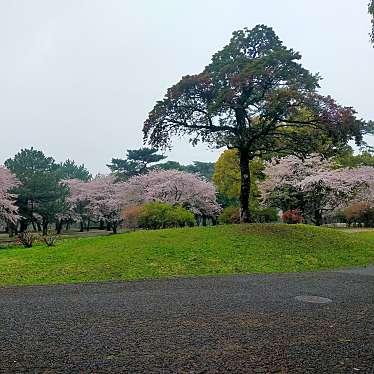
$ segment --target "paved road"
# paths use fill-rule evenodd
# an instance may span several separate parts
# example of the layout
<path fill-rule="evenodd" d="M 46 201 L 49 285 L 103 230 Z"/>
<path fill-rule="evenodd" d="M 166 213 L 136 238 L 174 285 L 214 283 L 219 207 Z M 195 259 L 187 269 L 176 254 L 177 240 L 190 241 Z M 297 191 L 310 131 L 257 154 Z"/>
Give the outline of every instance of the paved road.
<path fill-rule="evenodd" d="M 163 373 L 325 373 L 374 373 L 374 268 L 369 268 L 364 271 L 198 278 L 173 280 L 38 287 L 0 288 L 0 372 L 9 373 L 122 373 L 126 372 Z M 296 296 L 317 296 L 332 299 L 330 303 L 307 303 Z"/>

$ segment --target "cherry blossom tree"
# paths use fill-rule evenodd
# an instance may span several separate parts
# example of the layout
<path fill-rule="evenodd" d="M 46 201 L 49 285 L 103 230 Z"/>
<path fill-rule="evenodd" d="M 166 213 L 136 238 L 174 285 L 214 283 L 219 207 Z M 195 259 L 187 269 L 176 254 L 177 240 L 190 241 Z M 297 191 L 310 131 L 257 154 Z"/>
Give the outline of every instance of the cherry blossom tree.
<path fill-rule="evenodd" d="M 84 182 L 74 179 L 66 182 L 70 189 L 70 195 L 67 200 L 70 206 L 70 210 L 63 218 L 77 221 L 81 223 L 81 230 L 83 231 L 84 225 L 89 228 L 89 221 L 104 221 L 116 234 L 118 226 L 122 219 L 122 210 L 125 204 L 124 189 L 124 183 L 115 183 L 113 176 L 100 176 L 88 182 Z"/>
<path fill-rule="evenodd" d="M 74 179 L 66 182 L 70 190 L 70 195 L 67 200 L 70 206 L 69 212 L 60 219 L 73 220 L 81 223 L 81 229 L 91 221 L 104 221 L 116 234 L 118 226 L 123 219 L 123 209 L 136 206 L 151 201 L 158 201 L 175 205 L 180 205 L 188 209 L 198 217 L 214 217 L 220 213 L 220 207 L 216 200 L 216 192 L 213 184 L 195 174 L 174 170 L 153 170 L 147 174 L 132 177 L 127 182 L 116 182 L 113 176 L 100 176 L 88 182 L 84 182 Z"/>
<path fill-rule="evenodd" d="M 18 208 L 15 203 L 16 196 L 8 191 L 19 185 L 19 183 L 15 176 L 6 168 L 0 165 L 0 221 L 3 221 L 7 224 L 16 224 L 20 217 L 18 212 Z"/>
<path fill-rule="evenodd" d="M 114 176 L 102 176 L 94 179 L 93 181 L 89 182 L 91 192 L 89 206 L 89 210 L 98 221 L 103 220 L 113 229 L 113 233 L 117 233 L 118 226 L 122 220 L 122 211 L 125 205 L 125 196 L 124 191 L 126 183 L 120 182 L 115 183 Z"/>
<path fill-rule="evenodd" d="M 218 215 L 221 209 L 216 200 L 216 191 L 214 185 L 210 182 L 194 174 L 176 170 L 155 170 L 144 175 L 132 177 L 127 183 L 126 189 L 127 203 L 129 206 L 151 201 L 158 201 L 175 205 L 180 205 L 186 208 L 196 215 L 202 217 L 214 217 Z"/>
<path fill-rule="evenodd" d="M 309 159 L 303 161 L 293 156 L 289 156 L 278 160 L 273 160 L 267 167 L 264 172 L 267 178 L 264 182 L 259 185 L 265 202 L 275 201 L 274 197 L 278 197 L 278 200 L 284 198 L 290 190 L 296 194 L 301 194 L 303 197 L 303 203 L 301 207 L 303 213 L 310 216 L 316 225 L 320 225 L 326 212 L 331 211 L 345 207 L 360 195 L 366 193 L 371 183 L 374 183 L 374 168 L 370 167 L 344 168 L 336 168 L 332 161 L 320 159 L 318 156 L 314 156 Z"/>
<path fill-rule="evenodd" d="M 367 209 L 374 209 L 374 181 L 370 178 L 368 178 L 365 184 L 365 187 L 360 189 L 358 193 L 356 195 L 352 203 L 356 205 L 356 204 L 360 204 L 363 206 L 365 205 Z"/>
<path fill-rule="evenodd" d="M 62 222 L 79 222 L 81 227 L 81 231 L 83 231 L 86 223 L 88 223 L 90 218 L 89 206 L 91 193 L 90 188 L 90 184 L 81 180 L 75 179 L 65 180 L 65 184 L 69 187 L 69 195 L 67 201 L 69 207 L 68 211 L 60 215 L 59 214 L 60 229 Z"/>

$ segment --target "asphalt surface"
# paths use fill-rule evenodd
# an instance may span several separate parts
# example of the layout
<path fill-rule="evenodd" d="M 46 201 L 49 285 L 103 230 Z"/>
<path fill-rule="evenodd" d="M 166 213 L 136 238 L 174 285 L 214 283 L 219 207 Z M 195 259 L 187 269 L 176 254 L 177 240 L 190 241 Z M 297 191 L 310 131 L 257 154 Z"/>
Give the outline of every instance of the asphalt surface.
<path fill-rule="evenodd" d="M 193 278 L 187 279 L 56 286 L 41 286 L 0 288 L 0 373 L 259 373 L 374 373 L 374 267 L 362 270 L 297 274 L 265 275 Z"/>

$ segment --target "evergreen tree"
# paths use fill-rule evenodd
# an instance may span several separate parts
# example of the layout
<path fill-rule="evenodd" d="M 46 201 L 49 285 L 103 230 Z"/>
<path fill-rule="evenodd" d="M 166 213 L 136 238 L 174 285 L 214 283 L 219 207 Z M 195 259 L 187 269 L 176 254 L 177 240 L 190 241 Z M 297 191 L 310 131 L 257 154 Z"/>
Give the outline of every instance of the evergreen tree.
<path fill-rule="evenodd" d="M 12 158 L 5 161 L 5 165 L 16 177 L 21 183 L 11 191 L 17 195 L 17 204 L 21 218 L 20 221 L 21 226 L 20 229 L 22 233 L 31 223 L 35 229 L 42 230 L 45 235 L 48 229 L 48 225 L 56 221 L 56 216 L 66 211 L 67 207 L 65 200 L 68 195 L 68 188 L 65 184 L 61 183 L 61 179 L 56 171 L 57 170 L 55 162 L 52 157 L 46 157 L 43 152 L 32 148 L 28 149 L 23 149 Z"/>
<path fill-rule="evenodd" d="M 145 174 L 151 167 L 151 165 L 155 164 L 162 160 L 166 158 L 166 156 L 157 153 L 157 149 L 151 148 L 139 148 L 141 149 L 129 150 L 127 152 L 127 157 L 124 159 L 119 159 L 113 158 L 111 164 L 107 165 L 111 171 L 117 179 L 123 181 L 128 179 L 133 176 L 138 175 Z"/>

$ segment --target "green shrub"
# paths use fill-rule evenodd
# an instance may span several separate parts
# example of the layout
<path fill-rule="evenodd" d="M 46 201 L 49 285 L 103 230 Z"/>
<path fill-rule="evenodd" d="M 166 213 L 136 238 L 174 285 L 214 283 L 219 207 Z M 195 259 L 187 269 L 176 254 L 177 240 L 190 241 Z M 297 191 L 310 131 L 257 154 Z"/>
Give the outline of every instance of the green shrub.
<path fill-rule="evenodd" d="M 180 206 L 174 206 L 169 204 L 157 202 L 150 202 L 143 206 L 138 218 L 139 227 L 147 229 L 157 229 L 177 227 L 191 226 L 195 226 L 195 218 L 193 214 L 184 208 Z"/>
<path fill-rule="evenodd" d="M 265 209 L 257 209 L 252 212 L 252 218 L 253 222 L 260 223 L 267 223 L 274 222 L 278 221 L 278 214 L 276 208 L 267 208 Z M 235 224 L 240 223 L 240 211 L 238 207 L 231 206 L 224 209 L 218 219 L 220 224 Z"/>
<path fill-rule="evenodd" d="M 234 207 L 233 206 L 225 208 L 218 218 L 219 223 L 222 224 L 236 224 L 240 223 L 240 212 L 238 207 Z"/>
<path fill-rule="evenodd" d="M 279 219 L 278 213 L 276 208 L 266 208 L 264 209 L 259 209 L 254 212 L 253 217 L 254 222 L 259 223 L 266 223 L 277 222 Z"/>

